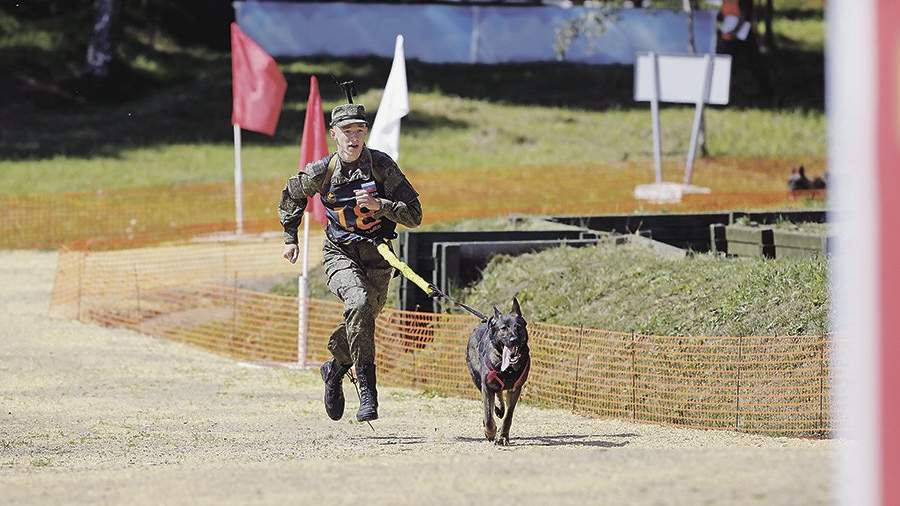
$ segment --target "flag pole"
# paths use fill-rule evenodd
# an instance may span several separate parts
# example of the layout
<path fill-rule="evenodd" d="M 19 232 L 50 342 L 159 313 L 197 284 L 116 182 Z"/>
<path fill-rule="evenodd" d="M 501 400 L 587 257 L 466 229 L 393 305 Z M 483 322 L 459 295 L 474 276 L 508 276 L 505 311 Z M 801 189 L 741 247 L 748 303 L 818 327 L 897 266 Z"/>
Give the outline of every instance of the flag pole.
<path fill-rule="evenodd" d="M 242 179 L 241 156 L 241 129 L 239 124 L 235 123 L 233 126 L 234 132 L 234 175 L 235 197 L 235 215 L 236 227 L 235 231 L 239 236 L 243 231 L 243 219 L 242 196 Z"/>
<path fill-rule="evenodd" d="M 308 212 L 304 212 L 303 219 L 304 229 L 304 233 L 302 257 L 302 267 L 301 274 L 298 279 L 298 368 L 304 368 L 306 364 L 305 359 L 307 347 L 308 329 L 308 303 L 309 299 L 308 292 L 308 284 L 307 280 L 308 272 L 309 232 L 309 222 L 310 216 Z"/>

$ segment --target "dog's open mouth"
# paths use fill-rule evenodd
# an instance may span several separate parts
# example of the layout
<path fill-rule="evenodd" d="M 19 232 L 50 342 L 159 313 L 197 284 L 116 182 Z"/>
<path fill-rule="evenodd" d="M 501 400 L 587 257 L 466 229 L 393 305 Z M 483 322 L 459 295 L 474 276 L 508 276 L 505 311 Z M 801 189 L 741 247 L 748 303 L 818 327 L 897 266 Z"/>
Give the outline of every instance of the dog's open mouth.
<path fill-rule="evenodd" d="M 503 347 L 501 359 L 501 372 L 505 372 L 508 367 L 518 359 L 518 345 L 508 346 L 504 345 Z"/>

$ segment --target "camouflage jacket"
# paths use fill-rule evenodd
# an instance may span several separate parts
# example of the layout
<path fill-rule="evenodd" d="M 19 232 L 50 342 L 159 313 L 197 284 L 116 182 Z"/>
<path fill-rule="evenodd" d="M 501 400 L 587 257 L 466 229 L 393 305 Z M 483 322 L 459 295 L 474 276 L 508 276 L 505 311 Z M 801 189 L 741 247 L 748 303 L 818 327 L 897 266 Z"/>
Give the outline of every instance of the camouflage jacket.
<path fill-rule="evenodd" d="M 387 219 L 411 228 L 420 225 L 422 217 L 422 211 L 417 193 L 394 161 L 387 154 L 367 147 L 355 162 L 346 163 L 338 159 L 330 184 L 336 186 L 359 177 L 362 171 L 372 175 L 385 189 L 385 195 L 379 198 L 382 208 L 375 212 L 374 217 L 382 220 Z M 278 208 L 280 221 L 283 227 L 285 244 L 296 244 L 298 240 L 297 233 L 308 198 L 322 191 L 329 161 L 337 154 L 331 154 L 320 160 L 309 163 L 296 175 L 289 178 L 283 190 Z"/>

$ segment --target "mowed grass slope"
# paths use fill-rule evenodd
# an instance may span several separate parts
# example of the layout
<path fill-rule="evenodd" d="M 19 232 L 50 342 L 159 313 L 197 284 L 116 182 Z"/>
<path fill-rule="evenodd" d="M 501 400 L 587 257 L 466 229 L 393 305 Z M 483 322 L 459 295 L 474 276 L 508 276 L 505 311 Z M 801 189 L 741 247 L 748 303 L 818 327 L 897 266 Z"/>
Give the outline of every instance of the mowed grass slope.
<path fill-rule="evenodd" d="M 587 248 L 566 247 L 514 257 L 495 257 L 484 271 L 482 280 L 463 291 L 461 301 L 486 313 L 494 304 L 506 312 L 513 295 L 518 297 L 528 320 L 555 324 L 652 335 L 701 336 L 757 336 L 822 335 L 828 331 L 828 297 L 827 263 L 824 258 L 762 260 L 758 259 L 727 259 L 704 254 L 682 259 L 663 258 L 640 246 L 599 246 Z M 312 266 L 309 277 L 310 297 L 332 301 L 335 297 L 328 291 L 321 266 Z M 272 292 L 280 295 L 297 296 L 296 280 L 290 279 L 275 287 Z M 396 307 L 398 301 L 396 278 L 389 287 L 387 307 Z"/>
<path fill-rule="evenodd" d="M 465 303 L 487 309 L 493 304 L 507 304 L 516 293 L 528 317 L 536 321 L 657 335 L 755 336 L 824 334 L 827 330 L 827 262 L 822 258 L 762 260 L 758 259 L 729 259 L 708 255 L 696 255 L 682 259 L 661 257 L 641 245 L 562 248 L 516 257 L 495 257 L 484 271 L 482 280 L 466 292 Z"/>

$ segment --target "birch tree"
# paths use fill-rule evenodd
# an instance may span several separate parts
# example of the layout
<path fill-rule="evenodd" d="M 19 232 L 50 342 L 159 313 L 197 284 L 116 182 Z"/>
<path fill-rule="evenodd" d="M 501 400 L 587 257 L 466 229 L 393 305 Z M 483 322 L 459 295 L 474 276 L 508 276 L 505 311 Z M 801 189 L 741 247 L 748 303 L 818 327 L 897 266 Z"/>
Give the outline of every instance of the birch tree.
<path fill-rule="evenodd" d="M 95 14 L 95 19 L 92 29 L 86 54 L 86 71 L 89 76 L 99 79 L 105 78 L 109 72 L 109 66 L 113 58 L 114 49 L 113 36 L 113 28 L 118 9 L 117 0 L 95 0 L 94 6 Z"/>

